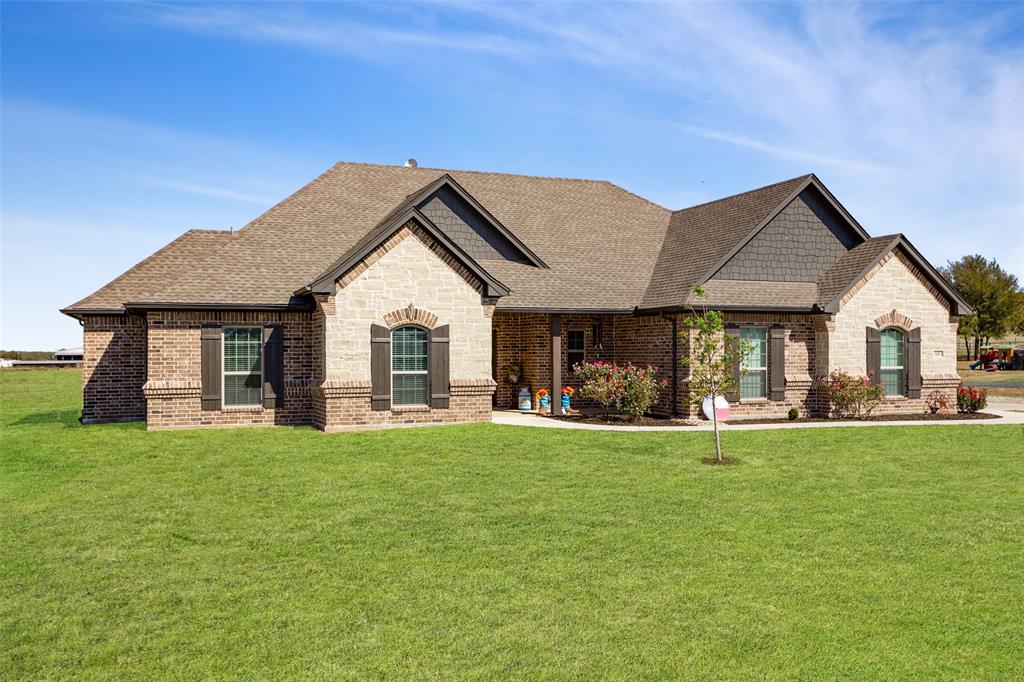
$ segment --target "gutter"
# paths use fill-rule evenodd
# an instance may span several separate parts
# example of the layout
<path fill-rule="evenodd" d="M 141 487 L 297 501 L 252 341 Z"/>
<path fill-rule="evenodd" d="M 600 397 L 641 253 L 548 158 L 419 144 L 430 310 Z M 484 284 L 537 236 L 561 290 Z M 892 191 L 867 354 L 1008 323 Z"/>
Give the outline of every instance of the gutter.
<path fill-rule="evenodd" d="M 712 310 L 717 310 L 725 312 L 770 313 L 805 314 L 819 314 L 825 312 L 821 307 L 816 304 L 810 307 L 780 306 L 764 306 L 760 307 L 739 305 L 722 305 L 708 304 L 707 309 Z M 692 312 L 692 308 L 688 306 L 663 306 L 646 309 L 635 308 L 632 314 L 639 316 L 660 315 L 678 313 Z"/>
<path fill-rule="evenodd" d="M 679 363 L 678 354 L 678 318 L 674 315 L 671 317 L 662 313 L 661 318 L 671 322 L 672 326 L 672 345 L 671 349 L 672 365 L 672 417 L 678 417 L 678 367 Z"/>
<path fill-rule="evenodd" d="M 283 304 L 248 304 L 226 303 L 170 303 L 160 302 L 154 303 L 130 302 L 125 304 L 125 310 L 130 311 L 136 310 L 141 311 L 150 310 L 205 311 L 235 311 L 258 312 L 310 312 L 315 310 L 315 303 L 307 302 Z"/>

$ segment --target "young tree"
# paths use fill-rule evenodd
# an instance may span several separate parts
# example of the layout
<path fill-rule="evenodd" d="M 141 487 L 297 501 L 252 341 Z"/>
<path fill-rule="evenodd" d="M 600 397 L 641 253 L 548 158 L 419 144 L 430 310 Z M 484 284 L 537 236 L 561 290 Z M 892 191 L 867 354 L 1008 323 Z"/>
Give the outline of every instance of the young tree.
<path fill-rule="evenodd" d="M 976 359 L 982 341 L 1001 336 L 1012 330 L 1024 316 L 1024 297 L 1016 277 L 1002 269 L 995 260 L 989 260 L 979 255 L 968 255 L 954 262 L 948 262 L 942 273 L 974 309 L 974 314 L 961 318 L 958 333 L 965 337 L 965 346 L 969 339 L 973 339 L 973 349 L 968 346 L 968 354 L 971 359 Z"/>
<path fill-rule="evenodd" d="M 724 336 L 724 315 L 718 310 L 708 310 L 704 304 L 699 312 L 691 306 L 691 315 L 684 318 L 683 323 L 686 328 L 693 331 L 692 336 L 686 331 L 680 333 L 689 335 L 690 350 L 689 357 L 681 358 L 680 363 L 690 368 L 689 382 L 691 399 L 698 408 L 706 397 L 711 397 L 716 459 L 719 463 L 723 462 L 717 412 L 714 408 L 714 400 L 736 389 L 734 369 L 745 351 L 741 344 L 727 343 Z M 695 296 L 702 299 L 705 294 L 703 288 L 699 286 L 692 289 Z"/>

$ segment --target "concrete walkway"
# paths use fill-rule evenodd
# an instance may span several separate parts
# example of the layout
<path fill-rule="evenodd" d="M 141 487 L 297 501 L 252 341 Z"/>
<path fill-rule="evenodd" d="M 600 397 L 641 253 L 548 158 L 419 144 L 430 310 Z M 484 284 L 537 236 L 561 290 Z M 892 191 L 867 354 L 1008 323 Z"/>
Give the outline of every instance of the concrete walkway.
<path fill-rule="evenodd" d="M 1000 419 L 927 420 L 887 421 L 837 421 L 795 423 L 785 422 L 769 424 L 743 424 L 739 422 L 721 425 L 722 431 L 743 430 L 854 427 L 893 426 L 986 425 L 1024 424 L 1024 404 L 1017 401 L 1005 402 L 991 400 L 985 412 L 998 415 Z M 575 423 L 544 417 L 531 413 L 523 413 L 516 411 L 494 411 L 491 423 L 542 428 L 618 431 L 660 431 L 689 432 L 713 430 L 713 425 L 709 422 L 702 420 L 693 425 L 673 426 L 650 426 L 606 425 Z"/>

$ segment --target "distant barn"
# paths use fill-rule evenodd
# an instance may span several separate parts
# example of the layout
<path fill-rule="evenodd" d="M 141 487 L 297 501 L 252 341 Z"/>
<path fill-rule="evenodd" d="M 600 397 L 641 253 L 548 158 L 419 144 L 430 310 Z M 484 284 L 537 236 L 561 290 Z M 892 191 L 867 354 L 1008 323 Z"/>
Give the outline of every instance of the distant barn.
<path fill-rule="evenodd" d="M 64 348 L 57 350 L 54 354 L 54 360 L 59 362 L 76 363 L 82 363 L 84 356 L 84 349 L 80 347 L 78 348 Z"/>
<path fill-rule="evenodd" d="M 0 361 L 0 368 L 17 367 L 25 368 L 68 367 L 77 367 L 82 365 L 84 356 L 84 349 L 80 348 L 63 348 L 54 352 L 52 359 L 33 360 L 7 359 Z"/>

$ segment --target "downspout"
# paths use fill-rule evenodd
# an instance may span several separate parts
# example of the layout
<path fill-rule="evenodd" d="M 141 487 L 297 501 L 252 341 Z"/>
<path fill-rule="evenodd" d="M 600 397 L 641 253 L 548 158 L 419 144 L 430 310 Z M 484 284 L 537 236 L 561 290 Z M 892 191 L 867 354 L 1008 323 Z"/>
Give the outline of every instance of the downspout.
<path fill-rule="evenodd" d="M 668 316 L 663 313 L 661 317 L 666 320 L 670 321 L 672 325 L 672 344 L 671 348 L 672 364 L 672 418 L 678 417 L 678 368 L 679 364 L 678 359 L 678 322 L 676 316 Z"/>

